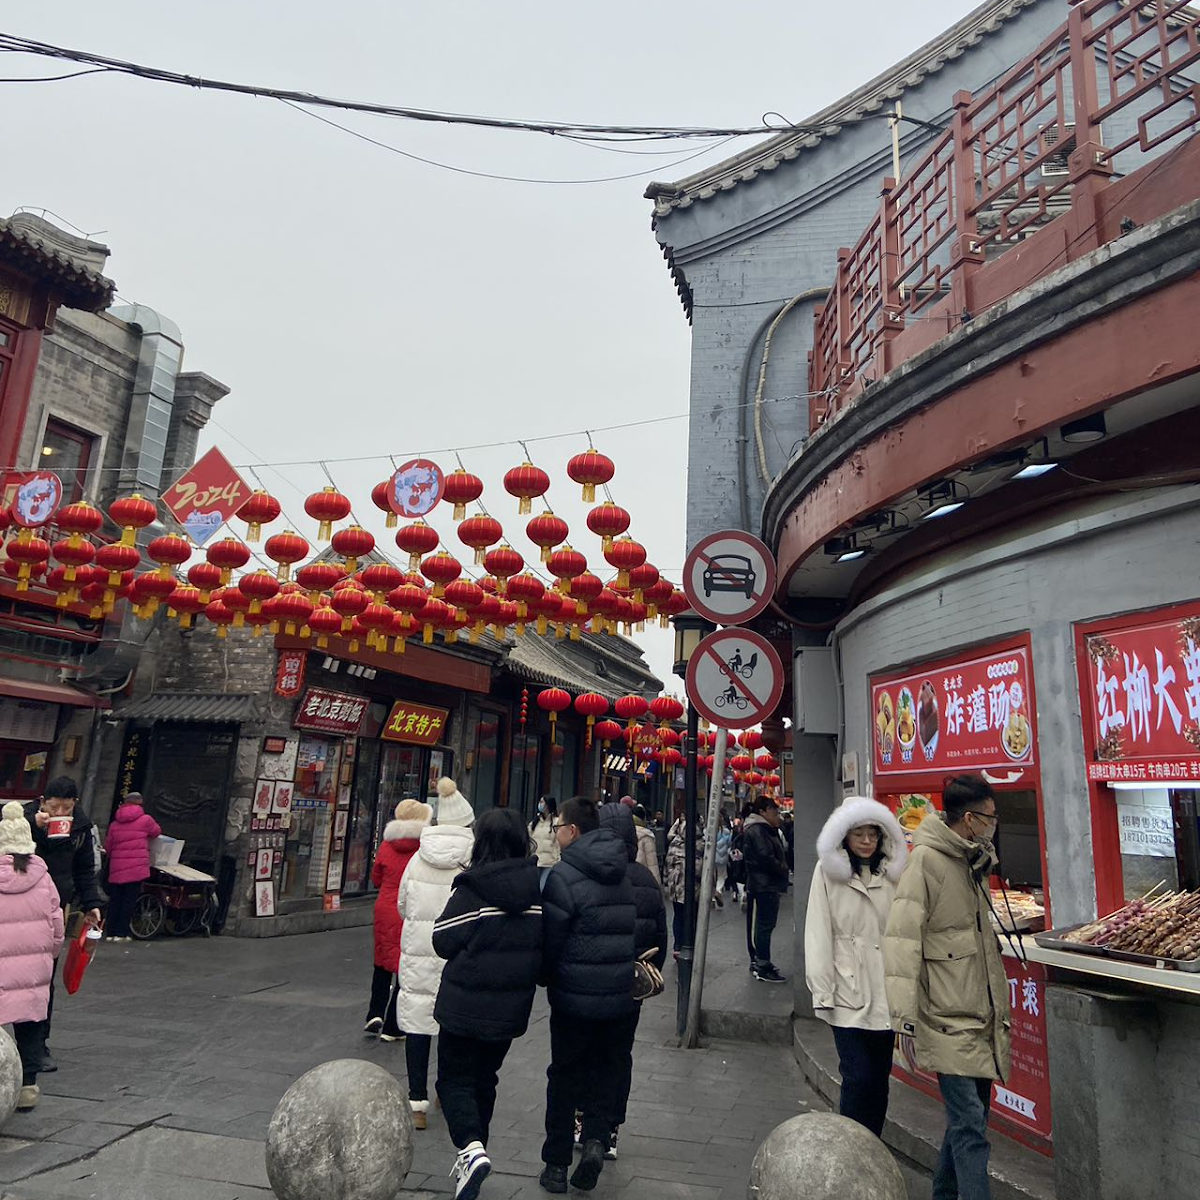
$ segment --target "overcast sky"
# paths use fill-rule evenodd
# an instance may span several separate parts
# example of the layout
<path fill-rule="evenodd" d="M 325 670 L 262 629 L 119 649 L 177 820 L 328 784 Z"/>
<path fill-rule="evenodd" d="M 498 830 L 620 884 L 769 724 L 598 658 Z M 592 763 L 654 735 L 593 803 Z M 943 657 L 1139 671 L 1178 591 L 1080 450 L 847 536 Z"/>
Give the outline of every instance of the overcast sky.
<path fill-rule="evenodd" d="M 45 208 L 112 247 L 108 270 L 124 298 L 149 305 L 180 324 L 186 345 L 185 369 L 204 371 L 231 386 L 209 433 L 236 464 L 414 454 L 686 414 L 690 331 L 649 227 L 648 179 L 677 179 L 750 143 L 743 139 L 676 166 L 694 145 L 645 156 L 604 151 L 532 134 L 469 130 L 337 113 L 323 115 L 410 153 L 483 172 L 554 179 L 588 179 L 645 172 L 637 178 L 583 186 L 546 186 L 476 178 L 422 164 L 363 142 L 274 101 L 194 91 L 110 74 L 58 82 L 2 85 L 7 111 L 0 212 Z M 798 121 L 886 68 L 971 10 L 969 0 L 859 0 L 855 4 L 778 3 L 604 4 L 271 0 L 178 4 L 62 0 L 7 11 L 5 31 L 192 74 L 417 107 L 515 117 L 664 125 L 754 125 L 770 109 Z M 632 532 L 676 583 L 683 560 L 686 423 L 680 420 L 595 434 L 595 443 L 617 461 L 613 497 L 633 513 Z M 549 497 L 597 571 L 608 574 L 564 462 L 587 444 L 579 434 L 530 444 L 531 456 L 556 479 Z M 523 455 L 513 446 L 463 452 L 463 463 L 486 481 L 485 501 L 527 558 L 535 554 L 500 480 Z M 334 478 L 378 537 L 386 536 L 369 491 L 391 468 L 380 460 L 329 464 Z M 326 482 L 318 465 L 260 472 L 308 535 L 301 499 Z M 7 55 L 0 76 L 51 75 L 73 69 L 55 61 Z M 643 638 L 653 669 L 669 679 L 670 643 L 666 634 Z M 458 553 L 448 508 L 432 521 Z"/>

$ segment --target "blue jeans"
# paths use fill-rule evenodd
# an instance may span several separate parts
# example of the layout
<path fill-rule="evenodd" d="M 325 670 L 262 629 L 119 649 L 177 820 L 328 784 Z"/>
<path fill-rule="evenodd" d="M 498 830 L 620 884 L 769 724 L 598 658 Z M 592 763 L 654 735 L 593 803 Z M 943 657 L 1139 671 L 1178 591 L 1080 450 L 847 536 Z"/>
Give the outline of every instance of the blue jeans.
<path fill-rule="evenodd" d="M 938 1074 L 938 1080 L 946 1111 L 947 1127 L 933 1179 L 932 1200 L 991 1200 L 988 1172 L 990 1147 L 987 1138 L 987 1123 L 991 1092 L 991 1080 L 972 1077 Z"/>

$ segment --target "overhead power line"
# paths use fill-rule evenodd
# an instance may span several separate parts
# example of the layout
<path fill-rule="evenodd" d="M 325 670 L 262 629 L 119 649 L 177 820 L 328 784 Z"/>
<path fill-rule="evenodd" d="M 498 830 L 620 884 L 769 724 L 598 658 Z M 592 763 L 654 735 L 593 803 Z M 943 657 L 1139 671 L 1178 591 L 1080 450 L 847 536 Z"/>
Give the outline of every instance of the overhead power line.
<path fill-rule="evenodd" d="M 82 50 L 63 47 L 11 34 L 0 33 L 0 51 L 35 55 L 84 64 L 97 68 L 97 72 L 119 73 L 168 84 L 289 101 L 296 104 L 346 110 L 416 121 L 538 133 L 598 140 L 624 139 L 700 139 L 823 131 L 827 126 L 811 127 L 762 123 L 745 127 L 709 127 L 611 124 L 546 120 L 515 119 L 441 111 L 329 97 L 315 93 L 214 79 L 126 61 Z"/>

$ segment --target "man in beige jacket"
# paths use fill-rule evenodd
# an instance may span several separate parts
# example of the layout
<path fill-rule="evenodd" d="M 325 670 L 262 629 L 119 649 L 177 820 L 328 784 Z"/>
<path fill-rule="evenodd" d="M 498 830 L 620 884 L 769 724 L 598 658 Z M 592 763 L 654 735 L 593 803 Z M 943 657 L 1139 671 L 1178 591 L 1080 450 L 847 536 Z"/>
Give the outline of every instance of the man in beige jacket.
<path fill-rule="evenodd" d="M 947 1114 L 947 1129 L 933 1181 L 932 1200 L 989 1200 L 987 1120 L 992 1081 L 1007 1077 L 1010 1055 L 1008 990 L 997 938 L 989 922 L 988 880 L 997 863 L 992 841 L 998 824 L 994 793 L 980 776 L 964 775 L 950 780 L 943 792 L 944 822 L 931 815 L 917 827 L 907 868 L 901 877 L 887 926 L 884 949 L 886 986 L 895 1031 L 915 1038 L 917 1063 L 937 1075 Z"/>

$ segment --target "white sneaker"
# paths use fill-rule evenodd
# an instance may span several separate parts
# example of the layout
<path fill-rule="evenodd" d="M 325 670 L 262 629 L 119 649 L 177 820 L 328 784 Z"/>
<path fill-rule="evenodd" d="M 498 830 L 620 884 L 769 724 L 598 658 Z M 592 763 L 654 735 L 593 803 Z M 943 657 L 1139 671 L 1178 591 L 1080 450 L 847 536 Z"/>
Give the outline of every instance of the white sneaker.
<path fill-rule="evenodd" d="M 459 1153 L 451 1172 L 451 1176 L 455 1181 L 455 1200 L 474 1200 L 479 1194 L 483 1182 L 491 1171 L 491 1163 L 481 1143 L 477 1141 L 471 1143 Z"/>
<path fill-rule="evenodd" d="M 37 1105 L 40 1094 L 40 1088 L 36 1085 L 23 1085 L 20 1091 L 16 1107 L 16 1112 L 29 1112 Z"/>
<path fill-rule="evenodd" d="M 608 1143 L 604 1156 L 606 1161 L 614 1161 L 618 1159 L 617 1144 L 618 1131 L 614 1131 L 610 1137 Z"/>

